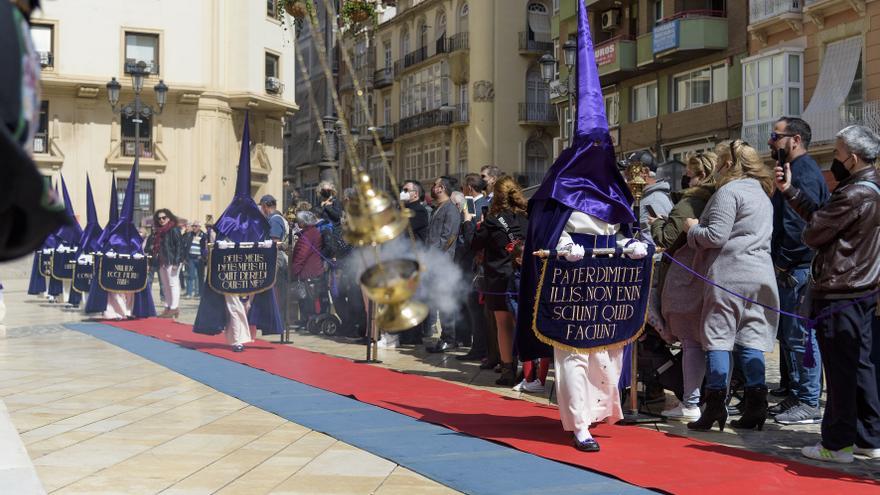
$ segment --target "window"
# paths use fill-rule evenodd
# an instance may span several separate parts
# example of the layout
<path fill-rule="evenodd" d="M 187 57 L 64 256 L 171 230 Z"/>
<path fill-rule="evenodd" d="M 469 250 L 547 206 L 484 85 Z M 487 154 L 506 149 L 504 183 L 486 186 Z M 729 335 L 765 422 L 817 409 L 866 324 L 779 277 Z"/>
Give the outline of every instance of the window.
<path fill-rule="evenodd" d="M 459 12 L 459 27 L 458 32 L 462 33 L 468 31 L 469 8 L 467 2 L 461 5 Z"/>
<path fill-rule="evenodd" d="M 152 34 L 125 32 L 125 73 L 130 73 L 133 66 L 139 62 L 144 61 L 147 65 L 147 70 L 154 75 L 159 73 L 159 38 L 158 34 Z"/>
<path fill-rule="evenodd" d="M 653 20 L 655 24 L 659 22 L 663 19 L 663 0 L 652 0 L 652 4 L 651 9 L 652 7 Z"/>
<path fill-rule="evenodd" d="M 852 85 L 843 104 L 840 109 L 840 117 L 843 122 L 847 123 L 862 122 L 862 109 L 864 101 L 863 92 L 862 56 L 860 55 Z"/>
<path fill-rule="evenodd" d="M 419 43 L 418 47 L 421 49 L 426 48 L 428 44 L 428 26 L 424 22 L 419 25 L 418 33 L 419 39 Z"/>
<path fill-rule="evenodd" d="M 276 17 L 277 11 L 276 12 L 277 7 L 276 0 L 266 0 L 267 2 L 267 8 L 266 13 L 267 17 L 274 18 Z"/>
<path fill-rule="evenodd" d="M 463 177 L 467 172 L 467 164 L 468 144 L 467 139 L 463 137 L 459 142 L 458 147 L 458 165 L 457 165 L 459 177 Z"/>
<path fill-rule="evenodd" d="M 53 35 L 53 27 L 49 25 L 32 24 L 30 30 L 34 46 L 40 61 L 41 67 L 45 68 L 54 66 Z"/>
<path fill-rule="evenodd" d="M 605 111 L 609 127 L 617 127 L 619 124 L 619 93 L 612 93 L 605 96 L 604 95 Z"/>
<path fill-rule="evenodd" d="M 657 116 L 657 83 L 653 82 L 633 88 L 633 113 L 632 118 L 634 122 Z"/>
<path fill-rule="evenodd" d="M 526 163 L 525 169 L 529 186 L 539 184 L 547 170 L 549 162 L 549 156 L 545 145 L 540 140 L 532 139 L 526 143 Z"/>
<path fill-rule="evenodd" d="M 410 52 L 410 36 L 408 31 L 404 31 L 401 37 L 401 51 L 400 56 L 403 57 Z"/>
<path fill-rule="evenodd" d="M 404 168 L 404 175 L 408 178 L 419 181 L 426 181 L 431 180 L 446 172 L 445 162 L 446 156 L 446 152 L 444 144 L 440 142 L 434 142 L 423 144 L 409 144 L 403 148 Z"/>
<path fill-rule="evenodd" d="M 392 119 L 391 113 L 392 111 L 392 103 L 391 96 L 385 96 L 383 100 L 383 121 L 384 125 L 391 125 Z"/>
<path fill-rule="evenodd" d="M 47 100 L 43 100 L 40 105 L 40 109 L 38 127 L 34 137 L 33 148 L 33 153 L 48 153 L 48 108 L 49 104 Z"/>
<path fill-rule="evenodd" d="M 279 78 L 279 65 L 280 61 L 278 56 L 270 53 L 265 53 L 265 74 L 266 78 Z"/>
<path fill-rule="evenodd" d="M 727 97 L 727 68 L 725 63 L 713 66 L 708 66 L 686 73 L 678 75 L 673 78 L 674 97 L 673 106 L 674 111 L 681 111 L 705 105 L 711 103 L 725 101 Z"/>
<path fill-rule="evenodd" d="M 403 78 L 401 86 L 401 119 L 437 108 L 449 103 L 449 82 L 447 62 L 443 61 L 422 69 Z"/>
<path fill-rule="evenodd" d="M 785 52 L 752 60 L 745 63 L 743 73 L 743 117 L 744 123 L 768 122 L 784 115 L 799 116 L 802 111 L 802 54 Z"/>
<path fill-rule="evenodd" d="M 133 220 L 136 226 L 142 226 L 142 220 L 151 218 L 155 208 L 155 179 L 138 179 L 138 193 L 137 200 L 134 205 L 134 215 Z M 117 206 L 121 212 L 128 181 L 128 178 L 119 178 L 117 181 Z"/>
<path fill-rule="evenodd" d="M 556 59 L 554 74 L 554 80 L 559 80 L 559 72 L 560 62 L 559 64 L 560 56 L 560 42 L 558 37 L 553 39 L 553 54 L 555 61 Z"/>
<path fill-rule="evenodd" d="M 151 118 L 141 116 L 140 119 L 123 115 L 122 120 L 122 155 L 126 157 L 134 157 L 139 155 L 136 149 L 136 132 L 138 132 L 137 125 L 139 119 L 140 151 L 140 158 L 152 158 L 151 122 Z"/>
<path fill-rule="evenodd" d="M 391 46 L 391 42 L 386 40 L 383 44 L 384 58 L 384 68 L 389 69 L 393 67 L 392 51 Z"/>
<path fill-rule="evenodd" d="M 445 12 L 442 11 L 437 14 L 435 25 L 435 35 L 436 41 L 446 37 L 446 28 L 447 20 Z"/>
<path fill-rule="evenodd" d="M 552 5 L 554 15 L 555 14 L 557 14 L 559 12 L 560 8 L 560 0 L 553 0 Z"/>
<path fill-rule="evenodd" d="M 550 16 L 547 8 L 544 4 L 536 2 L 530 2 L 527 7 L 528 39 L 542 42 L 546 42 L 550 40 L 551 27 Z"/>

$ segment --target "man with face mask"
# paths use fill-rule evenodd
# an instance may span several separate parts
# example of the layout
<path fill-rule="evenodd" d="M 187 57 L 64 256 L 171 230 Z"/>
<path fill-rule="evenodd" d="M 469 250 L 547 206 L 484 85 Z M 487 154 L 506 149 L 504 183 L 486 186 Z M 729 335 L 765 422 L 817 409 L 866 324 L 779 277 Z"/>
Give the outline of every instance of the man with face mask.
<path fill-rule="evenodd" d="M 880 175 L 874 165 L 880 152 L 880 137 L 866 126 L 849 126 L 838 132 L 831 169 L 839 183 L 826 203 L 818 204 L 793 183 L 794 167 L 787 163 L 776 168 L 777 186 L 789 204 L 807 222 L 802 236 L 806 245 L 817 251 L 811 269 L 810 300 L 812 317 L 822 314 L 828 315 L 818 320 L 815 330 L 826 375 L 827 397 L 821 443 L 801 449 L 805 457 L 830 462 L 851 463 L 855 454 L 880 459 L 880 409 L 874 365 L 870 358 L 872 347 L 872 320 L 878 305 L 877 291 L 880 277 Z"/>
<path fill-rule="evenodd" d="M 423 189 L 419 182 L 412 180 L 408 180 L 403 183 L 400 195 L 400 199 L 412 214 L 409 219 L 411 228 L 416 239 L 422 242 L 427 240 L 429 217 L 427 209 L 421 202 L 424 196 Z"/>
<path fill-rule="evenodd" d="M 821 371 L 820 367 L 808 368 L 803 365 L 808 333 L 803 321 L 781 314 L 777 335 L 780 345 L 780 363 L 781 386 L 774 394 L 785 397 L 782 401 L 769 409 L 770 414 L 775 414 L 775 420 L 781 424 L 811 424 L 820 422 L 819 398 L 821 389 Z M 806 289 L 813 252 L 803 241 L 802 236 L 806 223 L 785 200 L 781 191 L 777 190 L 772 199 L 774 210 L 774 225 L 771 243 L 771 254 L 776 271 L 781 310 L 791 313 L 798 313 L 799 304 Z M 811 136 L 810 126 L 802 119 L 784 116 L 775 123 L 768 142 L 772 156 L 780 167 L 788 163 L 792 173 L 792 184 L 816 204 L 823 204 L 829 197 L 828 189 L 819 167 L 808 153 Z M 811 337 L 813 349 L 817 348 L 815 337 Z"/>

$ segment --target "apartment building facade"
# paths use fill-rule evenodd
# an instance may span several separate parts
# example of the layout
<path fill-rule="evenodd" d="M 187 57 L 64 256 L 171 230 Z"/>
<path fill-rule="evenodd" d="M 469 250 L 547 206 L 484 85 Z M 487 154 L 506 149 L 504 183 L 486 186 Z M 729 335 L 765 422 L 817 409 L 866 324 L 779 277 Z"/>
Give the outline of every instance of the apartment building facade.
<path fill-rule="evenodd" d="M 165 207 L 188 219 L 203 220 L 207 214 L 217 217 L 232 198 L 245 114 L 250 114 L 253 194 L 281 194 L 283 173 L 282 154 L 283 120 L 297 109 L 294 99 L 293 40 L 275 17 L 275 2 L 183 2 L 172 0 L 106 2 L 99 0 L 79 0 L 75 2 L 46 2 L 33 18 L 32 37 L 42 59 L 42 99 L 40 128 L 34 143 L 35 159 L 41 172 L 48 178 L 62 171 L 77 212 L 85 212 L 85 180 L 88 172 L 101 218 L 108 209 L 111 172 L 115 172 L 123 187 L 136 156 L 140 156 L 140 178 L 136 219 L 149 217 L 154 209 Z M 140 147 L 135 146 L 135 116 L 124 112 L 125 105 L 134 100 L 131 71 L 141 61 L 150 74 L 145 78 L 140 98 L 158 113 L 140 116 Z M 114 76 L 121 86 L 119 104 L 111 110 L 106 85 Z M 169 88 L 160 114 L 153 87 L 161 80 Z"/>
<path fill-rule="evenodd" d="M 550 103 L 548 86 L 541 80 L 538 58 L 553 48 L 550 39 L 551 0 L 398 0 L 393 16 L 389 16 L 375 28 L 344 36 L 343 44 L 352 61 L 350 66 L 342 60 L 339 90 L 349 118 L 354 147 L 343 155 L 343 172 L 352 159 L 367 166 L 377 183 L 387 183 L 383 165 L 383 155 L 399 180 L 410 179 L 426 183 L 441 175 L 460 177 L 493 163 L 525 185 L 538 183 L 552 162 L 552 143 L 559 130 L 555 109 Z"/>
<path fill-rule="evenodd" d="M 739 137 L 741 124 L 741 61 L 748 53 L 747 26 L 748 14 L 731 1 L 719 0 L 585 0 L 593 37 L 595 53 L 606 103 L 606 112 L 617 152 L 623 157 L 635 151 L 650 150 L 659 162 L 683 161 L 688 153 L 710 149 L 720 140 Z M 552 33 L 554 56 L 559 63 L 557 80 L 551 83 L 551 94 L 565 122 L 569 122 L 567 86 L 568 69 L 564 64 L 563 48 L 567 39 L 575 39 L 577 27 L 577 5 L 575 0 L 555 0 Z M 568 125 L 564 125 L 556 153 L 563 148 L 568 135 Z"/>
<path fill-rule="evenodd" d="M 867 125 L 880 133 L 880 2 L 872 0 L 749 0 L 749 56 L 743 60 L 743 138 L 769 155 L 768 137 L 774 121 L 781 115 L 801 116 L 812 126 L 811 153 L 823 168 L 829 169 L 835 133 L 849 124 Z"/>

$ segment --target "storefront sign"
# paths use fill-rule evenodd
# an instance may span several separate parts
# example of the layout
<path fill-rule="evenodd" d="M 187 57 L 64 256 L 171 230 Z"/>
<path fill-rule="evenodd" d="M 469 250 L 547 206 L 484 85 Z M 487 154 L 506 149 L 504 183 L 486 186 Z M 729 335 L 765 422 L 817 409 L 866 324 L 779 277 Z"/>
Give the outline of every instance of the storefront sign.
<path fill-rule="evenodd" d="M 594 55 L 598 66 L 601 66 L 614 63 L 616 60 L 616 49 L 617 43 L 613 42 L 598 47 L 594 51 Z"/>
<path fill-rule="evenodd" d="M 653 29 L 653 53 L 655 54 L 679 47 L 679 31 L 680 25 L 678 19 L 657 25 Z"/>

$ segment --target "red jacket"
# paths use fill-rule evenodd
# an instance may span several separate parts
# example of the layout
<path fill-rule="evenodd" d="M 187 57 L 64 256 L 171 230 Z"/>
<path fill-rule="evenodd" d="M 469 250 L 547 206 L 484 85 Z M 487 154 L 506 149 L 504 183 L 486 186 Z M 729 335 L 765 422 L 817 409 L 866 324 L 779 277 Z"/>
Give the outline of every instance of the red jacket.
<path fill-rule="evenodd" d="M 301 231 L 299 238 L 293 247 L 292 258 L 290 265 L 290 269 L 291 277 L 296 280 L 304 280 L 318 277 L 322 275 L 324 270 L 323 260 L 320 254 L 321 244 L 321 236 L 319 230 L 314 226 L 308 226 Z"/>

